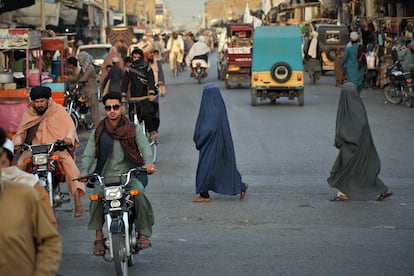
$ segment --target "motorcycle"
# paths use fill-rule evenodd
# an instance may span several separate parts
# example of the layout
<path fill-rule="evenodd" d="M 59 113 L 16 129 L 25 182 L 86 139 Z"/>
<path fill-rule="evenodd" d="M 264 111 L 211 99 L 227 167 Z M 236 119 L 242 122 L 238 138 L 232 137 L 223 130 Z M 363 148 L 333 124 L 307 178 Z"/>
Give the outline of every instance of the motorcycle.
<path fill-rule="evenodd" d="M 104 190 L 104 196 L 100 197 L 97 193 L 90 196 L 90 200 L 98 200 L 102 202 L 104 208 L 105 220 L 107 224 L 108 237 L 105 241 L 105 249 L 109 250 L 110 256 L 109 260 L 104 256 L 105 260 L 113 261 L 115 266 L 116 275 L 128 276 L 128 266 L 133 266 L 133 254 L 139 253 L 135 248 L 137 240 L 135 225 L 135 211 L 133 207 L 133 202 L 132 197 L 137 196 L 141 191 L 128 188 L 131 180 L 131 176 L 135 173 L 144 173 L 145 169 L 141 167 L 137 167 L 129 170 L 128 172 L 114 177 L 104 177 L 95 173 L 78 179 L 73 179 L 82 181 L 86 178 L 88 181 L 87 187 L 92 188 L 96 185 L 101 186 Z"/>
<path fill-rule="evenodd" d="M 207 72 L 208 64 L 206 60 L 202 59 L 195 58 L 191 61 L 192 71 L 192 77 L 193 77 L 199 82 L 197 83 L 201 83 L 201 79 L 207 77 Z"/>
<path fill-rule="evenodd" d="M 384 87 L 384 96 L 387 102 L 394 104 L 399 104 L 403 101 L 405 101 L 407 107 L 412 108 L 414 103 L 414 91 L 413 76 L 411 72 L 402 72 L 400 62 L 398 59 L 393 65 L 387 68 L 385 75 L 389 81 Z"/>
<path fill-rule="evenodd" d="M 55 155 L 53 152 L 65 150 L 66 148 L 63 140 L 57 140 L 55 143 L 31 145 L 23 143 L 19 145 L 22 151 L 27 150 L 31 151 L 33 157 L 24 160 L 24 164 L 30 165 L 28 171 L 34 175 L 42 186 L 46 189 L 49 197 L 50 204 L 52 208 L 60 207 L 63 203 L 70 203 L 69 192 L 62 192 L 60 188 L 60 182 L 64 182 L 64 172 L 62 167 L 58 164 L 59 160 L 59 156 Z"/>
<path fill-rule="evenodd" d="M 65 104 L 64 106 L 67 111 L 71 117 L 77 130 L 79 127 L 83 127 L 88 130 L 93 129 L 93 123 L 90 112 L 90 107 L 87 98 L 80 90 L 79 84 L 73 85 L 68 85 L 65 91 Z"/>

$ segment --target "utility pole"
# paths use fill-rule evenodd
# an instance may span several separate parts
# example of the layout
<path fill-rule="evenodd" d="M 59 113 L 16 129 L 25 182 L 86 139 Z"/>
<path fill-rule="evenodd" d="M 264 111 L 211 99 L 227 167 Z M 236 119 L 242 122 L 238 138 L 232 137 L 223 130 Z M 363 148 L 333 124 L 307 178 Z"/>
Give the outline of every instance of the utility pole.
<path fill-rule="evenodd" d="M 107 1 L 109 0 L 103 0 L 103 21 L 101 33 L 101 41 L 102 43 L 106 43 L 107 38 L 106 35 L 106 31 L 108 24 L 108 10 L 107 12 L 108 7 L 107 6 Z"/>
<path fill-rule="evenodd" d="M 126 9 L 126 0 L 123 0 L 123 22 L 124 26 L 127 26 Z"/>
<path fill-rule="evenodd" d="M 45 30 L 46 29 L 45 14 L 45 0 L 41 0 L 40 3 L 40 20 L 41 20 L 40 24 L 40 28 L 41 30 Z"/>

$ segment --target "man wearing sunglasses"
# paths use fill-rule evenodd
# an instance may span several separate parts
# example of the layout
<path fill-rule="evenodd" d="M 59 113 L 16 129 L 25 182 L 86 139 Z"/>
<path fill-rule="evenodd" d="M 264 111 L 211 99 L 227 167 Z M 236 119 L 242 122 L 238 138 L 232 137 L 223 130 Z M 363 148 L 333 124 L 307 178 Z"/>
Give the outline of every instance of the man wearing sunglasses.
<path fill-rule="evenodd" d="M 155 172 L 155 166 L 152 162 L 152 152 L 149 143 L 140 126 L 132 125 L 128 119 L 122 115 L 124 108 L 122 104 L 122 94 L 118 92 L 109 92 L 102 99 L 106 116 L 97 126 L 95 130 L 91 133 L 82 158 L 82 166 L 80 178 L 85 177 L 90 170 L 96 158 L 96 166 L 94 172 L 102 176 L 106 177 L 119 175 L 126 172 L 133 167 L 145 165 L 147 173 L 151 174 Z M 130 188 L 140 190 L 139 195 L 133 197 L 135 212 L 136 216 L 135 220 L 138 237 L 136 246 L 136 250 L 147 248 L 151 245 L 149 239 L 152 233 L 152 226 L 154 222 L 154 217 L 151 204 L 145 193 L 144 186 L 146 183 L 146 179 L 138 179 L 135 175 L 131 181 Z M 90 201 L 89 213 L 91 217 L 88 225 L 88 229 L 96 231 L 96 238 L 93 253 L 97 256 L 101 256 L 105 254 L 104 237 L 102 230 L 104 222 L 104 211 L 101 201 Z M 103 189 L 98 185 L 94 185 L 94 193 L 103 196 Z"/>

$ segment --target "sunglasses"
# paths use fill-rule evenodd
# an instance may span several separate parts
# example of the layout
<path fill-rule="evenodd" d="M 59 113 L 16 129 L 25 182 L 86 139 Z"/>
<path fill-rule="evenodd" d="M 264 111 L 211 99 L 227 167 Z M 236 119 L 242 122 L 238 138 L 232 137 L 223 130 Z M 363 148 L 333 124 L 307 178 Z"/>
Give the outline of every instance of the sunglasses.
<path fill-rule="evenodd" d="M 105 111 L 111 111 L 112 108 L 114 111 L 115 111 L 119 110 L 121 106 L 122 105 L 116 104 L 114 105 L 105 105 L 104 107 Z"/>

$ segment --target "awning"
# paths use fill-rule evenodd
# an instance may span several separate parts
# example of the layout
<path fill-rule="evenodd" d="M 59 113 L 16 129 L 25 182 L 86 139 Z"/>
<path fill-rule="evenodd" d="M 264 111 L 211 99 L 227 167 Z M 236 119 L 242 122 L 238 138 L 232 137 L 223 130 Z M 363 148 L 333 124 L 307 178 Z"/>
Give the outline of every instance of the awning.
<path fill-rule="evenodd" d="M 0 14 L 4 12 L 16 10 L 18 9 L 27 7 L 35 4 L 35 0 L 18 0 L 20 1 L 14 0 L 2 0 L 0 4 Z"/>
<path fill-rule="evenodd" d="M 77 16 L 78 12 L 78 9 L 70 8 L 66 6 L 62 5 L 60 11 L 60 17 L 63 21 L 63 24 L 66 25 L 75 25 L 76 23 Z"/>
<path fill-rule="evenodd" d="M 19 9 L 14 12 L 14 17 L 17 23 L 21 24 L 34 25 L 40 25 L 41 21 L 40 16 L 41 7 L 40 9 L 40 3 L 36 3 L 30 7 Z M 58 26 L 59 22 L 59 18 L 61 7 L 61 3 L 60 2 L 56 3 L 45 3 L 45 21 L 46 25 L 51 25 Z"/>

